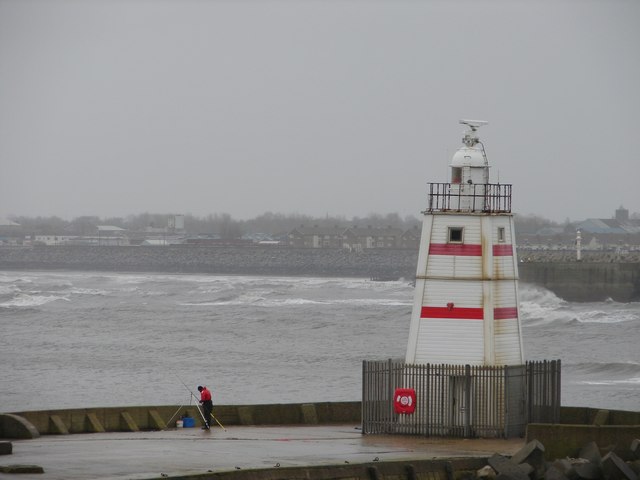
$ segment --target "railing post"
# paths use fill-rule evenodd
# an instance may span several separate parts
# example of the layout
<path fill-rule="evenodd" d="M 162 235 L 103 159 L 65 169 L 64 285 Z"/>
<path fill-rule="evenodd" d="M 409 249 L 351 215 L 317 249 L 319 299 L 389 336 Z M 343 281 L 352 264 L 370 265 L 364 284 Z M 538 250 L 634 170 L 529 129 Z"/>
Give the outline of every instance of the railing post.
<path fill-rule="evenodd" d="M 464 434 L 465 438 L 469 438 L 471 431 L 471 411 L 472 407 L 471 402 L 471 387 L 472 383 L 471 380 L 471 365 L 465 365 L 465 417 Z"/>
<path fill-rule="evenodd" d="M 361 414 L 361 434 L 363 435 L 367 433 L 367 408 L 366 410 L 367 402 L 366 390 L 367 384 L 367 367 L 366 369 L 367 361 L 363 359 L 362 366 L 362 391 Z"/>

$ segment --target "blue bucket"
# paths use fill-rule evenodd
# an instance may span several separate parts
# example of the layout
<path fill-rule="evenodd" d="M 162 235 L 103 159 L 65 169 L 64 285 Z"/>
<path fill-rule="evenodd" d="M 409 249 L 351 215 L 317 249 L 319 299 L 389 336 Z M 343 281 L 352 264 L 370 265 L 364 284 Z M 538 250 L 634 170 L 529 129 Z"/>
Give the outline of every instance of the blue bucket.
<path fill-rule="evenodd" d="M 181 420 L 183 420 L 183 428 L 190 428 L 195 427 L 195 419 L 190 417 L 185 417 Z"/>

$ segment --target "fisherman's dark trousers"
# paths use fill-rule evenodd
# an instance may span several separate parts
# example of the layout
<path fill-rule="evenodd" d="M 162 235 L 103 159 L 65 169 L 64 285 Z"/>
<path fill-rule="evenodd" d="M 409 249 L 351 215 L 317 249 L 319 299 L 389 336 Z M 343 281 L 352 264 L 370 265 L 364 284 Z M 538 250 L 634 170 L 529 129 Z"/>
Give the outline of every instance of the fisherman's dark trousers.
<path fill-rule="evenodd" d="M 205 419 L 205 426 L 209 427 L 211 424 L 211 418 L 212 414 L 213 404 L 211 400 L 208 400 L 202 403 L 203 410 L 203 414 Z"/>

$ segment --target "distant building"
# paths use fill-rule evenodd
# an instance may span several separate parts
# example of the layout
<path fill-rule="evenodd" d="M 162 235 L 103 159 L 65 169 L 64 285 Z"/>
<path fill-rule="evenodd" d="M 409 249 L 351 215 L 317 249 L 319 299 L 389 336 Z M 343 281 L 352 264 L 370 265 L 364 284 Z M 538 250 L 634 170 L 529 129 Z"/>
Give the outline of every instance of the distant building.
<path fill-rule="evenodd" d="M 248 233 L 243 235 L 240 239 L 250 241 L 257 244 L 265 242 L 273 242 L 280 243 L 270 235 L 266 233 Z"/>
<path fill-rule="evenodd" d="M 407 249 L 413 249 L 418 250 L 419 248 L 421 236 L 421 229 L 417 225 L 413 228 L 411 228 L 402 233 L 400 240 L 400 248 Z"/>
<path fill-rule="evenodd" d="M 356 250 L 379 248 L 398 248 L 400 244 L 400 240 L 403 233 L 401 229 L 389 227 L 385 228 L 373 228 L 370 226 L 366 228 L 351 227 L 345 230 L 343 234 L 343 243 L 344 247 Z"/>
<path fill-rule="evenodd" d="M 288 245 L 297 248 L 343 248 L 358 251 L 366 249 L 387 248 L 406 248 L 417 249 L 420 241 L 420 231 L 417 227 L 404 231 L 398 228 L 389 227 L 383 228 L 375 228 L 371 226 L 361 228 L 356 226 L 347 228 L 337 226 L 331 227 L 320 227 L 316 225 L 311 227 L 299 226 L 288 233 Z"/>
<path fill-rule="evenodd" d="M 46 245 L 50 246 L 55 245 L 65 245 L 71 243 L 77 236 L 59 235 L 53 235 L 34 235 L 32 238 L 33 243 L 37 245 Z"/>
<path fill-rule="evenodd" d="M 311 227 L 301 226 L 292 230 L 289 234 L 289 246 L 301 248 L 343 248 L 343 237 L 344 227 L 335 226 L 327 228 L 315 225 Z"/>
<path fill-rule="evenodd" d="M 578 224 L 577 227 L 582 232 L 597 234 L 636 234 L 640 233 L 640 220 L 630 219 L 628 210 L 621 206 L 616 210 L 614 218 L 608 219 L 602 219 L 590 218 Z"/>
<path fill-rule="evenodd" d="M 142 246 L 165 246 L 169 245 L 169 244 L 166 239 L 160 239 L 156 238 L 154 239 L 146 239 L 139 245 Z"/>
<path fill-rule="evenodd" d="M 21 244 L 24 236 L 21 225 L 17 223 L 6 218 L 0 217 L 0 244 L 12 245 Z"/>
<path fill-rule="evenodd" d="M 97 225 L 97 241 L 98 245 L 107 245 L 111 246 L 128 245 L 129 241 L 126 234 L 127 232 L 126 230 L 120 227 L 109 225 Z"/>

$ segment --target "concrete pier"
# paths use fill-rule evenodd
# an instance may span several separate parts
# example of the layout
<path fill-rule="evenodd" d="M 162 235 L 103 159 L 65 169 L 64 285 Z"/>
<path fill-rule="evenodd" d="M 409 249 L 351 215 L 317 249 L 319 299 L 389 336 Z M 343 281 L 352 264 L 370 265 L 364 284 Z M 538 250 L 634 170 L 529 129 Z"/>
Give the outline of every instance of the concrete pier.
<path fill-rule="evenodd" d="M 194 428 L 176 428 L 176 406 L 149 406 L 41 411 L 0 414 L 0 438 L 9 440 L 0 442 L 0 478 L 18 471 L 20 479 L 178 479 L 274 480 L 292 478 L 310 480 L 380 480 L 395 479 L 456 480 L 466 471 L 475 471 L 485 466 L 489 457 L 496 455 L 510 456 L 523 451 L 523 447 L 531 442 L 543 444 L 545 460 L 575 456 L 585 444 L 594 442 L 611 454 L 617 454 L 624 460 L 640 459 L 640 412 L 614 411 L 575 407 L 561 407 L 561 424 L 529 424 L 526 438 L 498 439 L 474 439 L 389 435 L 362 435 L 359 418 L 360 402 L 335 403 L 217 406 L 214 413 L 225 427 L 214 426 L 210 431 L 201 430 L 199 420 Z"/>
<path fill-rule="evenodd" d="M 234 480 L 278 478 L 371 478 L 372 471 L 383 478 L 393 471 L 406 471 L 409 466 L 417 472 L 431 471 L 433 480 L 447 480 L 446 469 L 461 470 L 474 470 L 485 465 L 487 458 L 495 453 L 511 455 L 524 445 L 524 439 L 497 440 L 441 439 L 417 437 L 374 435 L 363 436 L 356 424 L 339 425 L 231 426 L 225 431 L 218 427 L 206 432 L 198 428 L 188 428 L 141 432 L 114 432 L 87 434 L 49 435 L 30 440 L 13 440 L 13 455 L 0 457 L 0 465 L 18 464 L 42 466 L 44 474 L 19 474 L 20 480 L 104 479 L 219 478 L 233 476 Z"/>

